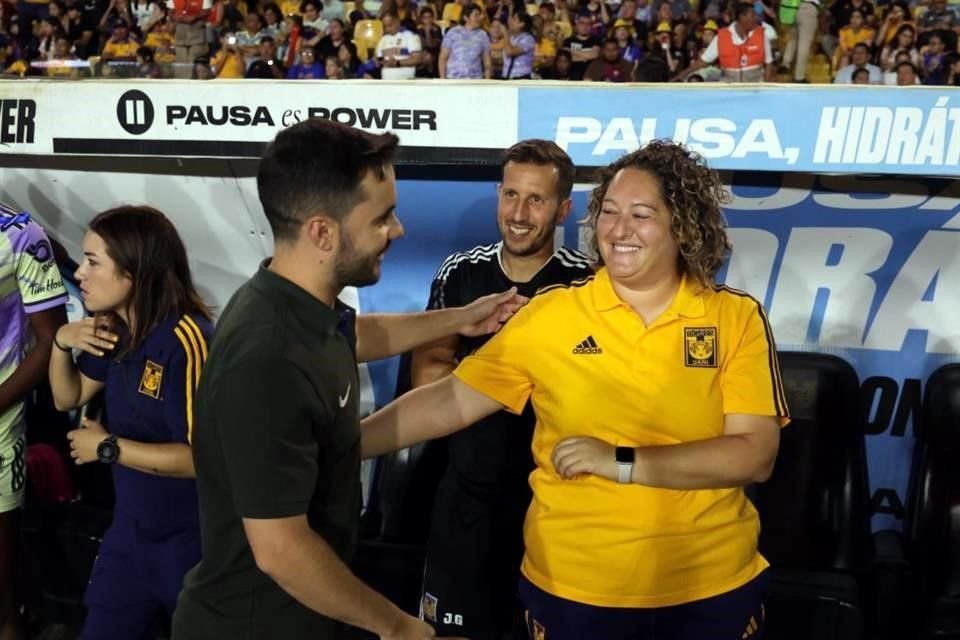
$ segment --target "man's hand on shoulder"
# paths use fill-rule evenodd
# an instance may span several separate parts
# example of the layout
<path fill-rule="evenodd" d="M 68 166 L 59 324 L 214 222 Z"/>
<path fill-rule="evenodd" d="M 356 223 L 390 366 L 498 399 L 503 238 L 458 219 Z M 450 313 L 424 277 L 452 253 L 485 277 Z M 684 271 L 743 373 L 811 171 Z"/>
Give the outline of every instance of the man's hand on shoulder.
<path fill-rule="evenodd" d="M 515 286 L 505 292 L 484 296 L 461 308 L 464 317 L 463 324 L 457 333 L 466 336 L 479 336 L 495 332 L 506 322 L 523 306 L 529 302 L 529 298 L 518 294 Z"/>

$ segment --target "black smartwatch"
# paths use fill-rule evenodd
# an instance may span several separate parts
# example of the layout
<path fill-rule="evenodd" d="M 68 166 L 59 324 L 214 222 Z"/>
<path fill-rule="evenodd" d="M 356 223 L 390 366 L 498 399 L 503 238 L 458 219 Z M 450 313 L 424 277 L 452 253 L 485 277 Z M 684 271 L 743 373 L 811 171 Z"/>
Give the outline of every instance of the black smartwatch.
<path fill-rule="evenodd" d="M 632 447 L 622 447 L 616 447 L 616 461 L 618 469 L 618 482 L 622 484 L 627 484 L 631 483 L 632 477 L 632 473 L 635 460 L 635 449 Z"/>
<path fill-rule="evenodd" d="M 97 445 L 96 453 L 99 462 L 106 464 L 112 464 L 119 458 L 120 450 L 117 441 L 117 435 L 109 435 Z"/>

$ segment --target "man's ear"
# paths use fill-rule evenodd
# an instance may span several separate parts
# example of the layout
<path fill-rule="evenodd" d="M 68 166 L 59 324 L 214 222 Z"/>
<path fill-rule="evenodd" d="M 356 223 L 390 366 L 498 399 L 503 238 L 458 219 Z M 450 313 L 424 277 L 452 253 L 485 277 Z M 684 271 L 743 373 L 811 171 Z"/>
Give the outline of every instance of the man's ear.
<path fill-rule="evenodd" d="M 340 233 L 339 226 L 331 218 L 321 215 L 317 215 L 307 220 L 304 227 L 304 231 L 309 242 L 321 250 L 326 251 L 333 251 L 337 245 L 339 233 Z"/>
<path fill-rule="evenodd" d="M 561 203 L 557 213 L 556 222 L 558 225 L 563 223 L 570 213 L 572 209 L 572 198 L 568 198 L 561 202 Z"/>

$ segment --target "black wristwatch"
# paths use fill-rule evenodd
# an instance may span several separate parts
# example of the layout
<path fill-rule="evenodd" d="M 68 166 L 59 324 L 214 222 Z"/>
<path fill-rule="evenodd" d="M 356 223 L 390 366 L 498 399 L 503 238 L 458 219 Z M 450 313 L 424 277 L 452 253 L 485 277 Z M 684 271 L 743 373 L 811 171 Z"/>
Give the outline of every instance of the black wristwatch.
<path fill-rule="evenodd" d="M 629 484 L 632 480 L 632 473 L 635 460 L 635 449 L 632 447 L 622 447 L 616 447 L 616 461 L 618 469 L 618 482 L 624 484 Z"/>
<path fill-rule="evenodd" d="M 117 441 L 117 435 L 109 435 L 97 445 L 96 453 L 99 462 L 106 464 L 112 464 L 119 458 L 120 450 Z"/>

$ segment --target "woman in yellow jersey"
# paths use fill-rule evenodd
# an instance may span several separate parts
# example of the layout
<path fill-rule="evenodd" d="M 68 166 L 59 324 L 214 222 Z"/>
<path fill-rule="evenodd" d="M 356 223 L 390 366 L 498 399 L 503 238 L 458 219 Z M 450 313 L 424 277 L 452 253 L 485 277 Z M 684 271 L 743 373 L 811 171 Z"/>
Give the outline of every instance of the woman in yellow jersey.
<path fill-rule="evenodd" d="M 762 305 L 747 294 L 715 284 L 714 278 L 729 248 L 720 206 L 729 197 L 716 174 L 699 157 L 673 142 L 656 141 L 606 167 L 591 200 L 588 218 L 599 259 L 597 275 L 572 285 L 542 291 L 479 351 L 463 360 L 451 376 L 407 394 L 364 421 L 363 448 L 365 458 L 457 430 L 499 409 L 520 412 L 529 397 L 538 416 L 532 447 L 537 468 L 529 477 L 534 496 L 524 526 L 525 553 L 520 593 L 527 609 L 531 637 L 549 640 L 602 639 L 742 640 L 762 634 L 766 560 L 756 551 L 760 520 L 742 487 L 766 479 L 772 470 L 779 443 L 779 430 L 788 420 L 774 340 Z"/>

